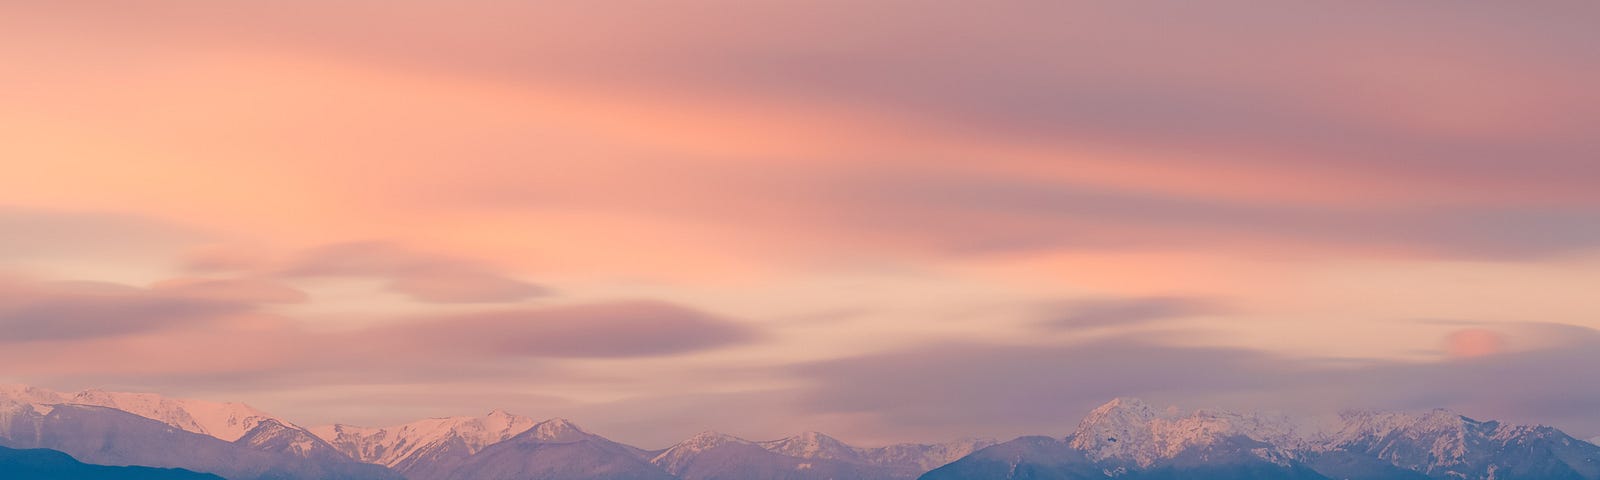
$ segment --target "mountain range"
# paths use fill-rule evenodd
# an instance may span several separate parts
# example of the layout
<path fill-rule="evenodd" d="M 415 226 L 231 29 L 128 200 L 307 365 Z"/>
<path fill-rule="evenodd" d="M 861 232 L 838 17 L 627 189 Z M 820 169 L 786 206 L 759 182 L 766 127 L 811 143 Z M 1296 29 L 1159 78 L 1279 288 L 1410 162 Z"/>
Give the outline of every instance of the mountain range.
<path fill-rule="evenodd" d="M 402 477 L 381 466 L 362 463 L 348 457 L 302 429 L 276 419 L 264 419 L 233 441 L 185 430 L 170 422 L 104 406 L 70 403 L 23 403 L 14 398 L 0 397 L 0 446 L 21 449 L 51 449 L 69 454 L 77 460 L 91 464 L 175 468 L 215 474 L 231 480 L 278 480 L 282 479 L 329 480 L 398 480 Z M 193 417 L 182 415 L 181 410 L 161 412 L 181 414 L 165 417 L 169 420 Z"/>
<path fill-rule="evenodd" d="M 88 391 L 67 393 L 16 385 L 0 387 L 0 478 L 45 478 L 289 480 L 590 480 L 908 480 L 1249 479 L 1496 480 L 1517 479 L 1600 480 L 1600 446 L 1573 438 L 1556 429 L 1476 420 L 1443 409 L 1424 412 L 1348 412 L 1324 426 L 1300 423 L 1289 417 L 1207 410 L 1158 409 L 1135 399 L 1119 398 L 1097 407 L 1064 437 L 1030 436 L 1001 443 L 990 439 L 859 448 L 815 431 L 769 441 L 753 441 L 718 432 L 704 432 L 661 450 L 644 450 L 596 435 L 565 419 L 538 420 L 497 410 L 482 416 L 432 418 L 389 427 L 334 425 L 304 428 L 243 404 L 174 399 L 153 394 Z"/>
<path fill-rule="evenodd" d="M 926 473 L 921 480 L 1030 479 L 1034 480 L 1127 479 L 1227 479 L 1506 480 L 1510 479 L 1591 480 L 1600 478 L 1600 446 L 1571 437 L 1554 428 L 1481 422 L 1444 409 L 1418 413 L 1378 412 L 1346 412 L 1331 426 L 1307 429 L 1286 418 L 1201 410 L 1186 415 L 1174 410 L 1158 410 L 1136 399 L 1116 399 L 1092 411 L 1071 433 L 1063 437 L 1025 437 L 988 448 Z"/>

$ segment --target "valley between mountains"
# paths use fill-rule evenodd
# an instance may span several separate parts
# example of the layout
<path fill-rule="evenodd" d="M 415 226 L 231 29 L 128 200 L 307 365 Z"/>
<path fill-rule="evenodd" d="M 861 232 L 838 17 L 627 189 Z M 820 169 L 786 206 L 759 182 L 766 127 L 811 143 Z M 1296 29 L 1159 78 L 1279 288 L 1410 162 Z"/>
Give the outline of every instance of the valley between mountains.
<path fill-rule="evenodd" d="M 1548 426 L 1512 425 L 1472 419 L 1443 409 L 1423 412 L 1347 412 L 1331 423 L 1310 426 L 1287 417 L 1206 410 L 1159 409 L 1134 399 L 1117 398 L 1092 411 L 1076 426 L 1040 426 L 1049 436 L 1023 437 L 1003 442 L 987 439 L 858 447 L 814 431 L 776 440 L 754 441 L 716 432 L 703 432 L 662 450 L 646 450 L 598 436 L 565 419 L 537 419 L 496 410 L 482 416 L 433 418 L 387 427 L 332 425 L 305 428 L 244 404 L 175 399 L 153 394 L 88 391 L 69 393 L 13 384 L 0 391 L 0 478 L 303 480 L 732 480 L 1247 479 L 1502 480 L 1511 479 L 1600 480 L 1600 447 Z"/>

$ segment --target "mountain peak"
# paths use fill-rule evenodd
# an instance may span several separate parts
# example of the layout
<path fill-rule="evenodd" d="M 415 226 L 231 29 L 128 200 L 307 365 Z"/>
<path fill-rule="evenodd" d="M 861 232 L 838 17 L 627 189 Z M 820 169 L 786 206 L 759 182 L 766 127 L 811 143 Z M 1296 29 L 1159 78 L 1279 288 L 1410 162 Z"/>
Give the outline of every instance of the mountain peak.
<path fill-rule="evenodd" d="M 1071 447 L 1085 452 L 1093 461 L 1114 460 L 1128 462 L 1145 468 L 1155 462 L 1174 458 L 1196 448 L 1212 448 L 1241 438 L 1274 446 L 1251 454 L 1263 458 L 1282 457 L 1282 448 L 1299 444 L 1296 426 L 1286 419 L 1216 410 L 1198 410 L 1184 416 L 1176 407 L 1159 410 L 1140 400 L 1131 398 L 1117 398 L 1097 408 L 1084 418 L 1068 440 Z"/>
<path fill-rule="evenodd" d="M 1451 410 L 1440 408 L 1421 413 L 1363 411 L 1343 411 L 1340 416 L 1344 427 L 1335 435 L 1347 441 L 1366 436 L 1384 436 L 1396 431 L 1406 431 L 1435 434 L 1453 434 L 1464 430 L 1470 424 L 1479 423 Z"/>
<path fill-rule="evenodd" d="M 406 424 L 384 427 L 361 427 L 345 425 L 335 425 L 319 427 L 310 431 L 343 453 L 364 462 L 381 464 L 393 468 L 404 468 L 414 466 L 418 460 L 451 448 L 459 448 L 467 455 L 473 454 L 490 445 L 501 442 L 527 432 L 539 423 L 531 418 L 496 409 L 481 416 L 460 416 L 428 418 Z M 529 435 L 534 441 L 562 443 L 558 430 L 565 430 L 560 425 L 546 425 L 545 437 Z"/>
<path fill-rule="evenodd" d="M 750 443 L 740 438 L 715 431 L 703 431 L 679 443 L 678 446 L 686 446 L 697 449 L 704 449 L 728 443 Z"/>
<path fill-rule="evenodd" d="M 1100 405 L 1090 412 L 1089 416 L 1105 416 L 1120 412 L 1127 414 L 1153 417 L 1156 410 L 1150 405 L 1139 398 L 1129 397 L 1117 397 Z"/>
<path fill-rule="evenodd" d="M 1079 424 L 1070 437 L 1071 447 L 1089 452 L 1090 456 L 1098 460 L 1112 458 L 1132 460 L 1143 465 L 1155 459 L 1158 440 L 1154 423 L 1160 416 L 1154 408 L 1142 401 L 1134 398 L 1119 397 L 1105 403 L 1091 411 Z"/>
<path fill-rule="evenodd" d="M 650 462 L 670 472 L 681 474 L 684 468 L 703 452 L 727 445 L 733 445 L 750 444 L 745 440 L 715 431 L 702 431 L 670 447 L 653 458 Z"/>
<path fill-rule="evenodd" d="M 812 431 L 808 431 L 788 438 L 758 443 L 764 448 L 770 451 L 788 456 L 811 459 L 824 459 L 854 461 L 859 459 L 860 453 L 857 449 L 823 433 Z"/>
<path fill-rule="evenodd" d="M 70 394 L 24 385 L 2 385 L 0 389 L 0 398 L 31 405 L 38 411 L 45 405 L 70 403 L 112 408 L 155 420 L 186 431 L 210 436 L 230 442 L 238 439 L 263 419 L 274 418 L 245 404 L 169 398 L 155 393 L 111 392 L 96 387 Z"/>
<path fill-rule="evenodd" d="M 274 419 L 267 418 L 262 420 L 237 440 L 234 443 L 248 445 L 257 450 L 273 451 L 300 457 L 308 457 L 325 452 L 336 456 L 336 449 L 313 433 Z"/>
<path fill-rule="evenodd" d="M 566 443 L 580 441 L 593 436 L 569 420 L 562 418 L 553 418 L 538 423 L 516 436 L 523 438 L 535 440 L 541 442 Z"/>
<path fill-rule="evenodd" d="M 1444 408 L 1437 408 L 1424 413 L 1421 417 L 1421 421 L 1428 423 L 1444 425 L 1460 425 L 1467 421 L 1472 420 L 1457 412 Z"/>
<path fill-rule="evenodd" d="M 845 446 L 844 443 L 832 437 L 820 432 L 812 431 L 806 431 L 794 436 L 782 440 L 785 441 L 791 441 L 799 443 L 814 445 L 839 446 Z"/>
<path fill-rule="evenodd" d="M 1076 436 L 1102 430 L 1122 430 L 1135 429 L 1140 426 L 1148 424 L 1161 416 L 1160 412 L 1148 404 L 1136 398 L 1118 397 L 1092 410 L 1080 423 L 1074 434 Z"/>
<path fill-rule="evenodd" d="M 40 403 L 48 404 L 66 402 L 65 397 L 60 393 L 52 390 L 21 384 L 0 384 L 0 399 L 5 399 L 23 403 L 35 404 Z"/>
<path fill-rule="evenodd" d="M 500 409 L 496 409 L 481 417 L 473 417 L 459 418 L 451 428 L 458 434 L 473 437 L 494 437 L 486 443 L 505 439 L 537 426 L 539 422 L 531 418 L 510 413 Z M 560 429 L 577 429 L 577 427 L 562 419 L 554 419 L 564 424 Z M 474 445 L 475 450 L 483 445 Z"/>
<path fill-rule="evenodd" d="M 535 425 L 535 428 L 547 428 L 565 430 L 574 430 L 583 431 L 574 423 L 566 418 L 557 417 L 553 418 L 550 418 Z"/>

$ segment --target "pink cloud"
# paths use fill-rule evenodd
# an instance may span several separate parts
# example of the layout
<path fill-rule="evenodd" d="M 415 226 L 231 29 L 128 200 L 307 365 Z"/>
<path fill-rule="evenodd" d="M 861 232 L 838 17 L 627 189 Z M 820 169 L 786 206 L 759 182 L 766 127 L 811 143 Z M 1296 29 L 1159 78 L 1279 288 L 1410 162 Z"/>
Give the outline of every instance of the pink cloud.
<path fill-rule="evenodd" d="M 539 357 L 597 358 L 659 356 L 685 353 L 751 342 L 759 337 L 754 329 L 710 314 L 670 303 L 654 301 L 623 301 L 532 309 L 496 311 L 430 318 L 378 328 L 362 335 L 370 340 L 395 344 L 408 349 L 437 349 L 450 352 Z"/>
<path fill-rule="evenodd" d="M 418 301 L 437 303 L 491 303 L 512 302 L 549 294 L 548 288 L 518 280 L 481 263 L 412 250 L 391 243 L 375 242 L 354 242 L 323 246 L 303 252 L 281 269 L 281 274 L 291 277 L 329 277 L 338 276 L 375 277 L 388 279 L 387 290 L 407 295 Z"/>
<path fill-rule="evenodd" d="M 165 280 L 150 286 L 153 291 L 180 296 L 246 303 L 301 303 L 309 299 L 306 293 L 279 281 L 263 278 L 218 278 L 187 277 Z"/>
<path fill-rule="evenodd" d="M 1474 358 L 1503 353 L 1506 349 L 1506 338 L 1503 334 L 1490 330 L 1478 328 L 1470 328 L 1456 331 L 1445 337 L 1446 351 L 1450 357 L 1460 359 Z"/>
<path fill-rule="evenodd" d="M 0 343 L 15 343 L 87 340 L 183 329 L 220 321 L 234 315 L 250 311 L 254 304 L 223 298 L 213 298 L 101 283 L 63 282 L 19 282 L 0 284 Z"/>

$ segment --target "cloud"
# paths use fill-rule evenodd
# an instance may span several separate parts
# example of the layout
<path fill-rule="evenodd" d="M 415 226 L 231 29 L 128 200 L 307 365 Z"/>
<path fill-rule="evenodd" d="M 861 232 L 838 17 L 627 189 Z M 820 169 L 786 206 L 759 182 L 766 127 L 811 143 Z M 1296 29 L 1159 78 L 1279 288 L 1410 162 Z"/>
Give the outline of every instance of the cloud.
<path fill-rule="evenodd" d="M 1374 208 L 1357 206 L 1279 204 L 1111 188 L 1103 186 L 1001 176 L 953 175 L 935 172 L 883 171 L 845 179 L 836 189 L 851 191 L 851 197 L 873 207 L 855 210 L 846 220 L 849 225 L 930 240 L 943 249 L 962 251 L 995 251 L 1058 248 L 1191 247 L 1290 246 L 1402 252 L 1464 257 L 1519 258 L 1546 256 L 1600 247 L 1600 206 L 1389 206 Z"/>
<path fill-rule="evenodd" d="M 1377 5 L 1355 12 L 1323 7 L 1233 3 L 1228 7 L 1201 8 L 1179 2 L 1118 6 L 1013 2 L 977 13 L 950 3 L 887 2 L 870 8 L 833 2 L 768 2 L 686 10 L 645 3 L 561 8 L 465 1 L 435 24 L 417 25 L 411 18 L 428 7 L 418 1 L 401 6 L 324 8 L 327 20 L 313 21 L 266 10 L 225 11 L 181 1 L 214 29 L 162 17 L 142 17 L 124 27 L 201 35 L 212 41 L 248 43 L 293 32 L 294 46 L 314 53 L 537 84 L 542 80 L 581 81 L 665 97 L 723 92 L 758 98 L 825 99 L 902 118 L 928 119 L 962 132 L 1022 141 L 1067 138 L 1111 143 L 1169 145 L 1183 152 L 1220 151 L 1236 155 L 1172 155 L 1154 163 L 1262 167 L 1276 163 L 1321 169 L 1333 165 L 1392 173 L 1420 181 L 1466 180 L 1516 186 L 1538 181 L 1571 190 L 1597 174 L 1581 126 L 1598 106 L 1581 95 L 1596 69 L 1573 40 L 1596 38 L 1584 22 L 1594 7 L 1569 5 L 1563 13 L 1530 14 L 1510 7 L 1487 6 L 1446 12 L 1415 5 Z M 1436 117 L 1518 118 L 1526 130 L 1464 136 Z M 1153 29 L 1164 35 L 1129 38 L 1125 32 Z M 712 29 L 691 20 L 707 15 L 717 19 Z M 844 19 L 880 17 L 896 20 L 858 23 Z M 398 48 L 422 40 L 430 49 Z M 360 33 L 343 27 L 364 20 Z"/>
<path fill-rule="evenodd" d="M 267 304 L 274 303 L 300 303 L 309 299 L 306 293 L 276 280 L 261 278 L 213 278 L 187 277 L 171 279 L 156 283 L 149 288 L 154 291 L 177 296 L 235 302 Z"/>
<path fill-rule="evenodd" d="M 387 290 L 406 295 L 417 301 L 435 303 L 494 303 L 513 302 L 549 294 L 548 288 L 515 279 L 479 263 L 445 256 L 418 252 L 387 242 L 350 242 L 314 248 L 300 254 L 281 270 L 282 274 L 291 277 L 330 277 L 337 276 L 388 278 Z"/>
<path fill-rule="evenodd" d="M 793 241 L 789 232 L 826 237 L 840 251 L 905 252 L 904 244 L 929 239 L 948 249 L 1040 245 L 1091 248 L 1194 245 L 1255 251 L 1256 243 L 1303 241 L 1321 247 L 1442 250 L 1455 255 L 1500 256 L 1558 253 L 1596 246 L 1595 146 L 1585 127 L 1600 109 L 1586 93 L 1599 71 L 1572 38 L 1595 38 L 1581 15 L 1530 14 L 1506 6 L 1451 10 L 1392 4 L 1354 12 L 1303 6 L 1201 8 L 1176 2 L 1120 7 L 1014 2 L 981 12 L 890 2 L 874 6 L 789 1 L 693 9 L 644 4 L 567 7 L 468 0 L 443 13 L 424 2 L 319 6 L 316 20 L 262 8 L 220 9 L 202 2 L 171 0 L 183 18 L 147 12 L 117 16 L 71 6 L 6 5 L 20 22 L 67 38 L 80 29 L 127 37 L 114 48 L 38 40 L 42 32 L 18 28 L 18 45 L 49 45 L 93 58 L 127 58 L 125 50 L 164 52 L 185 70 L 143 94 L 191 115 L 170 119 L 190 131 L 211 128 L 218 114 L 252 119 L 229 132 L 228 144 L 304 154 L 304 166 L 276 160 L 223 168 L 381 186 L 370 190 L 338 189 L 304 202 L 340 204 L 314 223 L 290 212 L 274 228 L 311 230 L 357 228 L 381 209 L 415 208 L 455 218 L 482 218 L 487 204 L 524 202 L 552 208 L 496 225 L 538 243 L 549 217 L 577 217 L 557 227 L 589 228 L 554 258 L 583 253 L 602 261 L 630 254 L 594 245 L 635 234 L 671 236 L 661 224 L 756 248 Z M 789 179 L 819 177 L 853 163 L 974 178 L 970 187 L 1062 192 L 1035 209 L 992 204 L 1027 200 L 990 198 L 991 216 L 960 207 L 942 224 L 951 203 L 932 193 L 900 203 L 849 192 L 840 199 L 826 178 L 796 195 L 770 196 Z M 426 302 L 525 298 L 532 291 L 488 284 L 481 293 L 405 287 Z M 551 117 L 494 110 L 496 104 L 544 101 L 538 92 L 552 92 Z M 685 197 L 705 197 L 680 219 L 652 222 L 660 208 Z M 309 118 L 336 126 L 361 125 L 361 133 L 327 137 L 317 125 L 270 121 Z M 597 111 L 606 121 L 547 130 L 575 111 Z M 726 143 L 728 123 L 764 133 L 761 141 Z M 922 180 L 893 171 L 861 189 L 870 191 Z M 185 135 L 158 148 L 197 153 L 209 147 Z M 788 105 L 818 105 L 828 111 L 795 119 L 780 112 Z M 766 172 L 774 181 L 744 186 L 739 165 Z M 75 79 L 83 72 L 40 61 L 34 69 Z M 238 205 L 218 204 L 213 221 L 236 222 Z M 186 50 L 195 44 L 239 58 L 236 64 Z M 859 133 L 854 124 L 891 125 L 896 136 Z M 684 240 L 703 248 L 684 256 L 717 257 L 722 246 Z M 108 108 L 105 121 L 115 126 L 137 116 Z M 715 133 L 703 141 L 676 134 L 679 127 Z M 1241 197 L 1276 208 L 1244 209 L 1227 201 Z M 535 159 L 604 157 L 606 162 L 554 162 Z M 270 212 L 284 199 L 254 194 Z M 838 226 L 825 220 L 855 215 L 863 221 Z M 557 155 L 547 151 L 554 137 L 569 139 Z M 1152 29 L 1166 34 L 1131 38 L 1125 32 Z M 76 88 L 58 94 L 75 99 L 94 89 Z M 210 89 L 257 92 L 242 99 Z M 455 117 L 448 125 L 411 119 Z M 742 240 L 776 230 L 778 239 Z M 282 53 L 259 58 L 263 43 Z M 405 103 L 407 112 L 371 109 Z M 1013 175 L 987 186 L 985 176 Z M 897 237 L 879 245 L 881 231 Z"/>
<path fill-rule="evenodd" d="M 0 237 L 0 258 L 12 262 L 31 261 L 39 258 L 118 259 L 176 250 L 187 244 L 208 238 L 208 234 L 193 228 L 141 215 L 111 212 L 31 208 L 0 205 L 0 230 L 7 233 Z"/>
<path fill-rule="evenodd" d="M 452 389 L 494 390 L 500 396 L 525 388 L 579 385 L 616 389 L 633 394 L 654 389 L 698 388 L 684 385 L 710 384 L 706 377 L 687 384 L 659 378 L 636 378 L 606 370 L 583 370 L 583 362 L 622 360 L 653 362 L 675 356 L 749 344 L 762 338 L 760 331 L 745 324 L 679 305 L 655 301 L 618 301 L 474 314 L 428 316 L 358 328 L 318 329 L 288 317 L 247 311 L 216 319 L 197 318 L 188 323 L 162 316 L 163 321 L 137 331 L 114 330 L 103 317 L 74 322 L 94 332 L 50 332 L 57 342 L 28 342 L 11 335 L 8 312 L 0 308 L 0 326 L 7 327 L 0 336 L 0 362 L 11 366 L 5 380 L 82 386 L 124 386 L 165 391 L 331 391 L 358 392 L 378 388 L 408 389 L 412 392 Z M 682 378 L 668 367 L 665 377 Z M 127 287 L 105 287 L 127 292 Z"/>
<path fill-rule="evenodd" d="M 793 372 L 811 385 L 797 395 L 802 413 L 856 415 L 862 435 L 875 431 L 900 432 L 906 436 L 970 434 L 1015 435 L 1064 433 L 1097 404 L 1116 396 L 1139 396 L 1157 403 L 1199 408 L 1266 409 L 1307 414 L 1326 414 L 1349 408 L 1402 409 L 1453 408 L 1476 418 L 1551 424 L 1579 435 L 1600 431 L 1600 419 L 1593 418 L 1591 406 L 1600 400 L 1600 385 L 1572 380 L 1587 377 L 1600 359 L 1600 332 L 1570 325 L 1513 324 L 1535 337 L 1559 334 L 1562 342 L 1528 350 L 1500 351 L 1495 355 L 1459 356 L 1435 362 L 1364 361 L 1338 362 L 1273 354 L 1247 348 L 1178 346 L 1151 338 L 1121 336 L 1073 345 L 937 344 L 797 366 Z"/>
<path fill-rule="evenodd" d="M 427 268 L 406 271 L 397 275 L 386 288 L 391 291 L 407 295 L 419 301 L 437 303 L 484 303 L 507 302 L 546 295 L 549 289 L 510 278 L 502 275 L 470 268 Z"/>
<path fill-rule="evenodd" d="M 124 378 L 201 371 L 217 382 L 277 375 L 316 382 L 405 381 L 535 370 L 533 363 L 694 352 L 749 341 L 699 312 L 644 316 L 675 319 L 643 324 L 589 312 L 494 307 L 495 312 L 414 319 L 415 327 L 393 327 L 388 350 L 263 314 L 223 335 L 181 328 L 195 304 L 297 301 L 291 286 L 253 282 L 338 277 L 377 279 L 386 291 L 425 303 L 519 303 L 548 293 L 511 266 L 533 250 L 554 269 L 595 279 L 643 279 L 654 288 L 704 292 L 706 276 L 778 272 L 755 280 L 778 298 L 868 270 L 901 272 L 850 290 L 875 295 L 869 310 L 891 311 L 927 272 L 970 276 L 997 251 L 1058 250 L 1159 264 L 1164 256 L 1275 258 L 1284 249 L 1353 271 L 1367 285 L 1394 280 L 1363 265 L 1371 257 L 1395 254 L 1523 261 L 1503 264 L 1583 271 L 1586 263 L 1530 262 L 1600 246 L 1600 148 L 1591 126 L 1597 116 L 1594 3 L 1532 9 L 1509 3 L 1449 7 L 1398 2 L 1366 5 L 1003 1 L 978 10 L 953 2 L 709 1 L 694 9 L 668 2 L 584 3 L 400 0 L 332 3 L 302 0 L 236 6 L 203 0 L 161 0 L 162 7 L 121 11 L 67 2 L 0 2 L 0 56 L 36 88 L 0 116 L 15 131 L 0 157 L 43 159 L 8 166 L 4 192 L 19 203 L 125 208 L 148 216 L 0 211 L 0 256 L 49 268 L 87 266 L 85 278 L 159 278 L 158 270 L 99 260 L 101 251 L 152 260 L 154 247 L 194 241 L 157 219 L 180 219 L 279 246 L 355 237 L 394 240 L 315 248 L 285 265 L 228 251 L 200 252 L 187 263 L 208 277 L 117 295 L 134 312 L 178 312 L 127 323 L 113 346 L 83 322 L 32 326 L 36 335 L 96 339 L 74 350 Z M 1272 363 L 1398 405 L 1450 401 L 1414 387 L 1513 364 L 1535 354 L 1510 341 L 1499 354 L 1455 357 L 1441 372 L 1406 363 L 1326 375 L 1322 366 L 1250 350 L 1187 348 L 1126 338 L 1114 342 L 1063 346 L 961 344 L 859 359 L 862 371 L 802 369 L 808 378 L 895 401 L 851 406 L 835 391 L 836 408 L 874 417 L 888 408 L 960 418 L 962 404 L 1002 426 L 1052 418 L 1042 405 L 998 391 L 1022 412 L 954 389 L 963 382 L 1079 401 L 1074 391 L 1160 395 L 1166 382 L 1203 395 L 1216 389 L 1167 376 L 1168 367 L 1233 388 L 1214 393 L 1342 398 L 1340 390 L 1261 370 Z M 1290 311 L 1311 301 L 1350 302 L 1311 267 L 1286 261 L 1268 273 L 1217 269 L 1216 289 L 1238 291 L 1269 283 L 1256 299 Z M 1577 319 L 1585 310 L 1559 279 L 1508 285 L 1465 267 L 1467 283 L 1505 291 L 1531 314 Z M 1157 303 L 1088 306 L 1054 317 L 1060 326 L 1151 325 L 1192 312 Z M 1038 291 L 1116 271 L 1073 270 L 1063 262 L 1031 267 L 1027 277 L 983 278 L 973 297 Z M 31 347 L 9 363 L 32 369 L 63 368 L 72 355 Z M 1297 319 L 1268 328 L 1238 323 L 1260 345 L 1294 334 Z M 1395 300 L 1360 307 L 1427 316 L 1442 303 Z M 804 300 L 728 299 L 769 315 Z M 472 306 L 401 305 L 367 297 L 345 304 L 458 311 Z M 30 315 L 79 316 L 52 295 Z M 988 339 L 994 323 L 951 321 L 952 329 Z M 932 386 L 902 383 L 873 362 L 893 363 Z M 895 312 L 793 330 L 846 330 Z M 816 353 L 778 347 L 759 360 L 776 363 Z M 1038 386 L 991 379 L 1011 368 L 1035 376 Z M 884 320 L 881 330 L 931 331 L 932 325 Z M 876 391 L 878 383 L 931 394 L 918 399 Z M 1083 369 L 1117 370 L 1126 364 L 1129 378 L 1102 378 Z M 419 245 L 472 246 L 475 250 L 424 252 Z M 1472 397 L 1513 393 L 1458 391 L 1448 383 L 1437 390 Z M 207 353 L 199 363 L 173 352 L 196 347 Z M 955 379 L 920 372 L 925 364 L 948 369 Z"/>
<path fill-rule="evenodd" d="M 1052 306 L 1051 318 L 1044 323 L 1048 326 L 1058 328 L 1087 328 L 1133 326 L 1200 315 L 1218 313 L 1222 310 L 1216 302 L 1204 299 L 1183 297 L 1157 297 L 1124 298 L 1072 301 Z"/>
<path fill-rule="evenodd" d="M 252 304 L 228 300 L 197 297 L 109 284 L 53 283 L 0 285 L 0 343 L 97 339 L 131 334 L 173 330 L 214 321 L 229 315 L 245 312 L 252 308 Z"/>
<path fill-rule="evenodd" d="M 264 248 L 233 244 L 216 244 L 194 248 L 182 253 L 179 262 L 179 267 L 186 272 L 201 274 L 238 273 L 261 268 L 270 261 Z"/>
<path fill-rule="evenodd" d="M 1504 335 L 1494 331 L 1480 328 L 1469 328 L 1455 331 L 1446 337 L 1445 342 L 1448 355 L 1455 358 L 1467 358 L 1478 357 L 1500 353 L 1505 350 L 1506 341 Z"/>
<path fill-rule="evenodd" d="M 670 303 L 654 301 L 626 301 L 535 309 L 512 310 L 430 318 L 383 328 L 362 334 L 364 338 L 401 345 L 408 349 L 432 350 L 456 353 L 538 357 L 590 358 L 643 357 L 686 353 L 749 342 L 758 338 L 753 329 L 706 313 Z"/>
<path fill-rule="evenodd" d="M 1049 425 L 1069 425 L 1094 405 L 1114 396 L 1172 392 L 1197 393 L 1258 388 L 1275 380 L 1267 371 L 1279 364 L 1269 355 L 1241 349 L 1174 347 L 1125 338 L 1068 346 L 960 344 L 940 344 L 799 366 L 796 373 L 815 382 L 813 390 L 801 396 L 809 409 L 821 413 L 870 413 L 878 427 L 892 430 L 923 429 L 946 432 L 964 429 L 974 432 L 1015 431 L 1024 427 L 1037 433 L 1050 431 Z"/>

